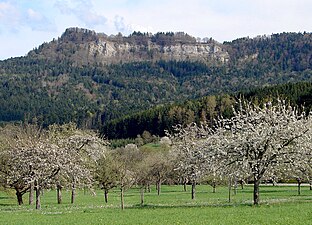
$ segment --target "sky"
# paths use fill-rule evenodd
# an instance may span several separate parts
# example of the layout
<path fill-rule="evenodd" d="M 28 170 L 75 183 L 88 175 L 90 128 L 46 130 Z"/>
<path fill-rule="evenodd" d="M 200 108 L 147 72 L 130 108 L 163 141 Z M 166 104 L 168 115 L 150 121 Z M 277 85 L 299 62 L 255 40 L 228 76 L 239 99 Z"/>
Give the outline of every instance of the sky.
<path fill-rule="evenodd" d="M 312 32 L 312 0 L 307 0 L 0 0 L 0 60 L 26 55 L 29 51 L 45 42 L 49 42 L 54 38 L 60 37 L 67 27 L 85 28 L 109 35 L 120 33 L 127 36 L 134 31 L 149 32 L 153 33 L 170 31 L 177 32 L 182 31 L 192 36 L 201 38 L 210 37 L 220 42 L 233 40 L 242 37 L 254 37 L 258 35 L 286 32 Z"/>

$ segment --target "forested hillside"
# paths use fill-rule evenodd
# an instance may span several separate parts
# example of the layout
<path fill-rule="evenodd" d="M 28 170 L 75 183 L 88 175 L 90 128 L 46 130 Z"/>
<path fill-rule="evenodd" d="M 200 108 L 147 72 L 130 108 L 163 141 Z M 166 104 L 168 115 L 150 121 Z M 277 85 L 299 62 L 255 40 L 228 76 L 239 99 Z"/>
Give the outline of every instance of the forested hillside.
<path fill-rule="evenodd" d="M 211 39 L 206 39 L 199 42 L 189 35 L 182 33 L 158 33 L 154 35 L 136 32 L 128 37 L 118 36 L 109 36 L 78 28 L 70 28 L 59 38 L 44 44 L 33 50 L 25 57 L 12 58 L 0 62 L 0 121 L 5 122 L 25 120 L 36 122 L 44 126 L 54 123 L 65 123 L 73 120 L 81 127 L 101 128 L 108 129 L 112 137 L 124 137 L 130 135 L 123 133 L 124 127 L 117 128 L 108 128 L 125 116 L 143 111 L 156 106 L 163 110 L 167 108 L 160 106 L 180 102 L 175 109 L 168 109 L 170 114 L 163 113 L 163 120 L 174 117 L 165 127 L 179 121 L 178 114 L 196 118 L 211 116 L 195 110 L 189 100 L 196 99 L 206 96 L 218 95 L 223 93 L 223 97 L 216 97 L 217 104 L 226 106 L 233 101 L 226 93 L 230 93 L 278 84 L 312 80 L 312 33 L 286 33 L 254 38 L 243 38 L 221 44 Z M 181 111 L 178 105 L 183 105 L 186 100 L 191 111 Z M 163 126 L 156 126 L 158 130 L 152 133 L 158 134 L 163 131 Z M 142 130 L 133 125 L 131 129 Z M 309 96 L 304 102 L 309 102 Z M 155 127 L 152 122 L 148 125 Z M 147 126 L 144 130 L 150 130 Z"/>
<path fill-rule="evenodd" d="M 215 119 L 220 116 L 229 117 L 232 115 L 232 107 L 240 98 L 244 98 L 255 103 L 260 105 L 268 101 L 275 101 L 278 99 L 286 99 L 291 105 L 298 105 L 300 109 L 303 107 L 309 112 L 312 108 L 312 82 L 300 82 L 255 89 L 247 92 L 240 92 L 229 95 L 211 95 L 195 100 L 188 100 L 184 102 L 157 107 L 119 119 L 108 122 L 102 129 L 102 134 L 109 137 L 110 139 L 135 138 L 139 135 L 141 135 L 146 131 L 154 135 L 163 136 L 165 135 L 165 130 L 172 130 L 174 125 L 178 124 L 185 125 L 189 124 L 193 122 L 200 123 L 206 123 L 213 124 Z"/>

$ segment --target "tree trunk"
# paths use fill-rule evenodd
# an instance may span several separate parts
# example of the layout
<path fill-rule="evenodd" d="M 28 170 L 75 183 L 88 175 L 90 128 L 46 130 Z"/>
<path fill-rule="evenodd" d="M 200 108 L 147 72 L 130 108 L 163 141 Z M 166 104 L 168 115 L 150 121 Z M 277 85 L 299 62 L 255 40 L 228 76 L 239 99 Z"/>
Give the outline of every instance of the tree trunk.
<path fill-rule="evenodd" d="M 231 201 L 231 188 L 232 182 L 231 177 L 229 177 L 228 184 L 228 198 L 229 204 Z"/>
<path fill-rule="evenodd" d="M 32 205 L 34 200 L 34 181 L 31 181 L 30 183 L 29 190 L 30 188 L 29 193 L 29 205 Z M 29 165 L 29 169 L 31 175 L 32 173 L 32 165 Z"/>
<path fill-rule="evenodd" d="M 214 193 L 216 193 L 216 182 L 214 180 L 212 184 L 213 192 Z"/>
<path fill-rule="evenodd" d="M 185 193 L 187 190 L 187 180 L 185 177 L 183 180 L 183 189 Z"/>
<path fill-rule="evenodd" d="M 238 187 L 237 183 L 237 179 L 238 178 L 234 177 L 234 195 L 238 194 L 237 193 L 237 185 Z"/>
<path fill-rule="evenodd" d="M 21 192 L 20 191 L 16 189 L 16 193 L 18 204 L 18 205 L 22 205 L 23 203 L 23 197 L 21 196 L 23 196 Z"/>
<path fill-rule="evenodd" d="M 160 178 L 157 182 L 156 187 L 157 185 L 157 194 L 159 197 L 161 190 L 161 180 Z"/>
<path fill-rule="evenodd" d="M 36 209 L 41 209 L 41 204 L 40 197 L 41 191 L 39 185 L 38 187 L 38 183 L 35 188 L 36 194 Z"/>
<path fill-rule="evenodd" d="M 243 178 L 240 182 L 241 186 L 242 191 L 244 188 L 244 181 Z"/>
<path fill-rule="evenodd" d="M 104 190 L 104 199 L 105 203 L 108 203 L 108 190 L 106 187 Z"/>
<path fill-rule="evenodd" d="M 301 193 L 301 178 L 297 178 L 298 188 L 298 195 L 302 194 Z"/>
<path fill-rule="evenodd" d="M 57 187 L 57 203 L 60 204 L 62 203 L 62 186 L 58 184 Z"/>
<path fill-rule="evenodd" d="M 195 199 L 196 191 L 196 182 L 194 179 L 192 182 L 191 197 L 191 199 Z"/>
<path fill-rule="evenodd" d="M 34 200 L 34 183 L 32 182 L 30 183 L 29 198 L 29 205 L 32 205 Z"/>
<path fill-rule="evenodd" d="M 142 185 L 140 192 L 141 202 L 141 206 L 145 205 L 144 204 L 144 188 Z"/>
<path fill-rule="evenodd" d="M 71 200 L 71 204 L 74 204 L 76 195 L 75 188 L 75 183 L 72 183 L 72 187 Z"/>
<path fill-rule="evenodd" d="M 312 182 L 310 180 L 310 191 L 312 191 Z"/>
<path fill-rule="evenodd" d="M 121 191 L 121 196 L 120 194 L 121 198 L 121 209 L 124 210 L 124 189 L 122 185 L 120 189 Z"/>
<path fill-rule="evenodd" d="M 260 183 L 260 179 L 257 178 L 257 175 L 255 175 L 254 178 L 254 184 L 253 197 L 254 205 L 259 205 L 260 200 L 259 189 Z"/>

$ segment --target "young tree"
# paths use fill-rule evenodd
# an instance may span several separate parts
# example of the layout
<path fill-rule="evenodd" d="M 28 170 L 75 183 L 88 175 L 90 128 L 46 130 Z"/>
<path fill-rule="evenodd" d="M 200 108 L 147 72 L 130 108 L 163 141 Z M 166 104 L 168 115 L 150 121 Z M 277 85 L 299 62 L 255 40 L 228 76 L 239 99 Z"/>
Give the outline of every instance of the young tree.
<path fill-rule="evenodd" d="M 95 132 L 88 130 L 79 130 L 74 123 L 68 123 L 70 124 L 58 125 L 53 125 L 49 126 L 49 136 L 51 140 L 60 150 L 62 154 L 59 160 L 61 160 L 60 173 L 56 182 L 58 197 L 58 203 L 61 196 L 62 183 L 66 183 L 71 185 L 72 192 L 71 199 L 72 204 L 75 200 L 76 191 L 77 186 L 91 186 L 93 180 L 93 176 L 96 170 L 96 163 L 99 159 L 104 157 L 106 150 L 106 145 L 109 143 L 104 139 L 99 137 Z"/>
<path fill-rule="evenodd" d="M 185 127 L 180 126 L 176 126 L 174 133 L 170 135 L 173 143 L 173 147 L 172 149 L 175 153 L 175 157 L 177 161 L 176 169 L 180 171 L 180 175 L 182 173 L 184 178 L 186 178 L 190 181 L 192 185 L 191 198 L 193 199 L 195 198 L 196 184 L 208 171 L 212 170 L 213 165 L 212 161 L 214 152 L 210 151 L 210 147 L 207 144 L 212 133 L 211 129 L 204 125 L 198 126 L 195 122 Z"/>
<path fill-rule="evenodd" d="M 161 186 L 162 184 L 173 169 L 172 160 L 172 155 L 167 151 L 158 151 L 160 152 L 150 153 L 153 154 L 150 160 L 150 169 L 149 173 L 152 178 L 154 182 L 156 182 L 157 195 L 160 195 L 161 191 Z"/>
<path fill-rule="evenodd" d="M 135 144 L 128 144 L 123 148 L 117 149 L 114 155 L 116 165 L 118 173 L 118 184 L 120 188 L 120 192 L 121 208 L 123 211 L 124 207 L 124 191 L 131 187 L 135 181 L 135 175 L 133 171 L 133 168 L 135 164 L 138 160 L 140 154 L 139 150 Z"/>
<path fill-rule="evenodd" d="M 312 151 L 312 146 L 308 146 L 304 149 L 307 151 L 302 151 L 299 159 L 297 156 L 295 160 L 290 160 L 290 162 L 282 169 L 282 173 L 286 179 L 296 180 L 298 188 L 298 195 L 302 194 L 301 193 L 301 186 L 302 182 L 306 181 L 310 183 L 310 191 L 311 189 L 311 185 L 312 169 L 311 165 L 312 159 L 311 155 Z M 296 163 L 299 161 L 301 163 Z"/>
<path fill-rule="evenodd" d="M 216 193 L 216 189 L 218 185 L 225 184 L 225 181 L 222 175 L 219 174 L 218 171 L 213 170 L 211 174 L 209 173 L 204 176 L 201 178 L 201 182 L 209 184 L 212 188 L 212 192 L 215 193 Z"/>
<path fill-rule="evenodd" d="M 140 149 L 140 154 L 139 154 L 137 159 L 138 159 L 134 165 L 132 170 L 134 175 L 135 182 L 140 188 L 140 198 L 141 200 L 140 203 L 142 207 L 144 204 L 144 194 L 145 190 L 151 183 L 153 179 L 151 172 L 153 168 L 154 160 L 154 154 L 152 153 L 148 153 L 141 150 Z"/>
<path fill-rule="evenodd" d="M 114 158 L 112 152 L 107 152 L 107 154 L 99 159 L 97 162 L 95 174 L 95 179 L 99 184 L 100 188 L 104 190 L 104 200 L 106 204 L 108 201 L 108 194 L 109 190 L 115 187 L 117 187 L 119 179 L 118 166 L 118 164 L 116 163 Z"/>

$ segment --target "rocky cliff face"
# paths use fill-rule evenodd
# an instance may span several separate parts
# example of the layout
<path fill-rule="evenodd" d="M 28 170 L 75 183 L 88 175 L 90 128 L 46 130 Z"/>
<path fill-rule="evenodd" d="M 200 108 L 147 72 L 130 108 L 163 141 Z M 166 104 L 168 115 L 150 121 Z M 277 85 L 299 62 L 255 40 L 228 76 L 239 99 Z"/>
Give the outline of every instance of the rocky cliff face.
<path fill-rule="evenodd" d="M 113 36 L 108 36 L 104 34 L 98 34 L 93 31 L 77 28 L 68 28 L 65 32 L 59 39 L 42 45 L 37 49 L 29 53 L 29 55 L 40 57 L 47 57 L 53 60 L 61 60 L 68 59 L 76 63 L 84 65 L 92 63 L 101 64 L 108 64 L 124 62 L 146 61 L 169 60 L 179 60 L 201 61 L 207 63 L 226 63 L 229 59 L 229 54 L 224 48 L 222 44 L 216 42 L 211 39 L 205 42 L 197 42 L 195 38 L 183 33 L 159 33 L 155 35 L 138 33 L 135 33 L 127 37 L 121 35 Z"/>
<path fill-rule="evenodd" d="M 207 61 L 216 60 L 223 63 L 228 61 L 229 57 L 227 52 L 223 50 L 220 46 L 207 44 L 208 43 L 197 43 L 193 44 L 189 43 L 176 43 L 172 45 L 164 46 L 153 43 L 150 40 L 147 45 L 139 45 L 127 43 L 115 43 L 108 40 L 104 40 L 97 43 L 88 43 L 88 56 L 96 58 L 103 62 L 135 61 L 148 60 L 190 60 Z"/>

